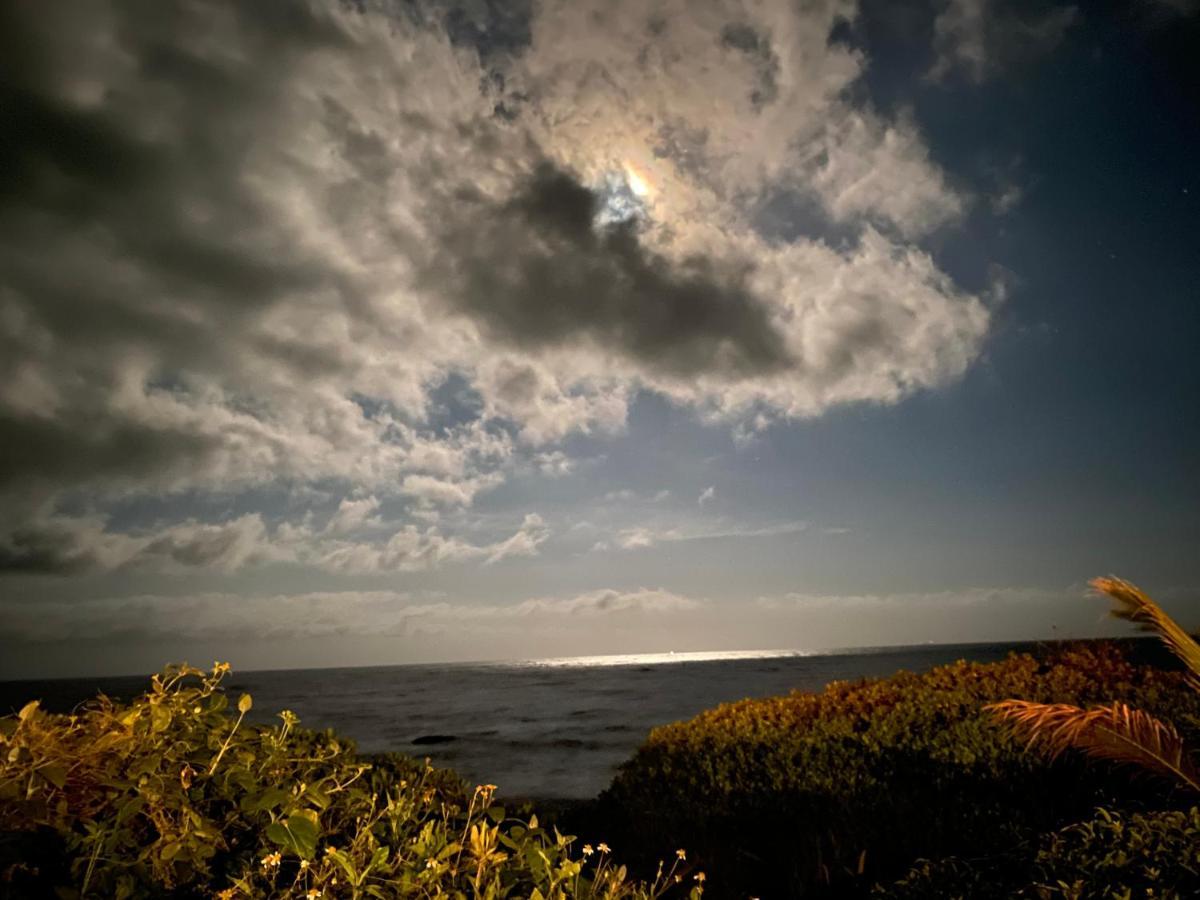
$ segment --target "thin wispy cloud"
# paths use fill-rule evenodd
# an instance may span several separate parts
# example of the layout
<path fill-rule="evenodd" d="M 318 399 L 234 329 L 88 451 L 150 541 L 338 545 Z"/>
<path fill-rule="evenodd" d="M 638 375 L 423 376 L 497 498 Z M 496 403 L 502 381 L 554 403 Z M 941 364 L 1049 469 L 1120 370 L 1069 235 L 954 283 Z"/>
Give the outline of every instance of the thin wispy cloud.
<path fill-rule="evenodd" d="M 807 531 L 810 526 L 805 522 L 785 522 L 763 526 L 731 525 L 720 527 L 695 527 L 679 526 L 665 527 L 639 526 L 622 529 L 610 538 L 596 542 L 592 549 L 598 553 L 612 549 L 631 550 L 646 549 L 665 544 L 698 541 L 726 539 L 765 538 L 797 534 Z"/>

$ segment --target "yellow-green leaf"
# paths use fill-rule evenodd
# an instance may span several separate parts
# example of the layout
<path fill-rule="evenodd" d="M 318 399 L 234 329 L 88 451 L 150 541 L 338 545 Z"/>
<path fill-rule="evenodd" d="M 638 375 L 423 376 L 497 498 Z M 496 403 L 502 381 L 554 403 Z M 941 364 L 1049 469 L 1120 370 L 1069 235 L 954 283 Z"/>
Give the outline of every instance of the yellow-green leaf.
<path fill-rule="evenodd" d="M 41 768 L 38 771 L 41 776 L 56 787 L 61 789 L 65 786 L 67 773 L 65 768 L 61 766 L 48 765 Z"/>

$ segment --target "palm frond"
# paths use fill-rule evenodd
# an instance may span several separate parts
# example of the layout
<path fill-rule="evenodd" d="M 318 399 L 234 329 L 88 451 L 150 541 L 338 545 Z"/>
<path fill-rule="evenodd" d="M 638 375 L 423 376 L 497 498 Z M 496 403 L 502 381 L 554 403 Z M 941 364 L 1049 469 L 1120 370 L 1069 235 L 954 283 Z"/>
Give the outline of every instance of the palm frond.
<path fill-rule="evenodd" d="M 1192 681 L 1200 686 L 1200 645 L 1150 598 L 1142 591 L 1131 583 L 1115 577 L 1093 579 L 1090 583 L 1093 588 L 1113 599 L 1116 604 L 1112 612 L 1114 616 L 1138 624 L 1142 630 L 1156 633 L 1171 650 L 1190 670 Z"/>
<path fill-rule="evenodd" d="M 1120 763 L 1137 765 L 1147 770 L 1179 781 L 1200 794 L 1200 774 L 1188 754 L 1181 737 L 1174 727 L 1149 714 L 1119 702 L 1087 710 L 1066 704 L 1046 704 L 1020 700 L 1007 700 L 984 708 L 1012 725 L 1017 734 L 1027 737 L 1027 747 L 1039 747 L 1053 758 L 1070 749 L 1077 749 L 1091 756 Z"/>

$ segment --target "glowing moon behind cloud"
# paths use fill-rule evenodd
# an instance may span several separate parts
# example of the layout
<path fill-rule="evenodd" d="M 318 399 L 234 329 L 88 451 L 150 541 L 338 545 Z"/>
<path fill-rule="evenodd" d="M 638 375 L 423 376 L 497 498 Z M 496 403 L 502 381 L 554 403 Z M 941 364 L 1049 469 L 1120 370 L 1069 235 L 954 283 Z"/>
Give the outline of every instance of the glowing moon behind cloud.
<path fill-rule="evenodd" d="M 625 162 L 625 171 L 626 181 L 631 191 L 639 198 L 643 200 L 653 200 L 654 190 L 648 176 L 641 172 L 633 163 Z"/>

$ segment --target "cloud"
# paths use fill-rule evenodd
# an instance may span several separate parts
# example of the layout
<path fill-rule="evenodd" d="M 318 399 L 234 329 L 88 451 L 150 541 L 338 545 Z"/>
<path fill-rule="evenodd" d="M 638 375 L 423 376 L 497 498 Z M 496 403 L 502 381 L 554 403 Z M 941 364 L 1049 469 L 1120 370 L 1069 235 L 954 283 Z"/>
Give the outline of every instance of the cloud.
<path fill-rule="evenodd" d="M 501 479 L 495 472 L 488 475 L 464 480 L 448 480 L 425 475 L 409 475 L 404 478 L 399 487 L 399 493 L 418 499 L 423 505 L 470 506 L 478 493 L 499 483 Z"/>
<path fill-rule="evenodd" d="M 956 222 L 971 199 L 933 163 L 917 126 L 853 100 L 867 60 L 828 36 L 855 12 L 852 4 L 672 0 L 649 11 L 642 3 L 584 0 L 537 4 L 517 40 L 486 53 L 451 39 L 436 16 L 394 14 L 385 4 L 185 4 L 171 8 L 103 2 L 6 9 L 0 40 L 0 491 L 10 515 L 0 542 L 10 570 L 114 569 L 151 559 L 232 571 L 279 549 L 246 523 L 165 521 L 156 538 L 109 534 L 102 525 L 62 525 L 64 507 L 105 511 L 118 499 L 316 487 L 360 498 L 336 514 L 322 552 L 293 553 L 308 564 L 380 571 L 495 553 L 410 524 L 384 541 L 335 541 L 376 523 L 363 498 L 404 502 L 413 523 L 469 506 L 521 464 L 558 475 L 571 468 L 558 443 L 573 433 L 608 435 L 623 429 L 632 397 L 649 390 L 723 425 L 816 415 L 845 402 L 889 403 L 958 378 L 979 354 L 991 320 L 983 300 L 955 285 L 917 241 Z M 836 248 L 811 235 L 767 239 L 752 224 L 762 198 L 779 191 L 804 195 L 851 236 Z M 458 383 L 464 399 L 450 411 L 438 392 Z M 531 528 L 511 552 L 540 544 Z"/>
<path fill-rule="evenodd" d="M 343 501 L 325 529 L 317 531 L 307 522 L 282 522 L 271 530 L 257 512 L 219 523 L 189 521 L 141 533 L 110 531 L 102 518 L 54 516 L 13 531 L 0 542 L 0 572 L 63 575 L 126 570 L 176 572 L 191 570 L 231 573 L 256 564 L 285 563 L 304 565 L 330 572 L 363 575 L 430 570 L 443 565 L 475 561 L 490 565 L 512 557 L 534 556 L 551 533 L 539 516 L 528 513 L 515 533 L 486 544 L 475 544 L 431 527 L 389 524 L 373 514 L 379 505 L 375 497 L 357 501 Z M 385 534 L 365 539 L 361 534 L 364 528 Z"/>
<path fill-rule="evenodd" d="M 933 80 L 941 80 L 960 70 L 969 80 L 978 83 L 1005 69 L 1022 65 L 1053 50 L 1080 14 L 1076 6 L 1060 6 L 1035 14 L 1022 13 L 1008 4 L 985 0 L 950 0 L 934 21 L 934 50 L 937 58 L 927 76 Z"/>
<path fill-rule="evenodd" d="M 622 502 L 629 502 L 637 499 L 637 493 L 631 489 L 625 488 L 607 492 L 602 499 L 605 503 Z"/>
<path fill-rule="evenodd" d="M 652 493 L 640 494 L 631 488 L 624 488 L 606 492 L 601 499 L 605 503 L 626 504 L 635 502 L 648 503 L 661 503 L 670 498 L 672 492 L 668 489 L 660 489 Z"/>
<path fill-rule="evenodd" d="M 753 526 L 736 524 L 713 528 L 691 528 L 683 526 L 663 527 L 639 526 L 622 529 L 609 539 L 598 541 L 591 549 L 596 552 L 607 551 L 615 547 L 624 550 L 648 549 L 662 544 L 705 540 L 771 537 L 802 533 L 810 527 L 807 522 L 784 522 L 765 526 Z"/>
<path fill-rule="evenodd" d="M 371 496 L 355 500 L 343 498 L 334 514 L 326 525 L 325 533 L 338 535 L 359 531 L 365 526 L 378 526 L 382 524 L 376 513 L 380 505 L 378 498 Z"/>
<path fill-rule="evenodd" d="M 620 614 L 644 614 L 663 615 L 694 610 L 702 606 L 699 601 L 660 589 L 649 590 L 643 588 L 633 591 L 622 591 L 606 589 L 589 592 L 565 600 L 549 599 L 539 599 L 524 601 L 513 610 L 521 615 L 535 615 L 548 614 L 579 616 L 606 616 Z"/>
<path fill-rule="evenodd" d="M 538 473 L 547 477 L 563 477 L 572 473 L 576 469 L 577 461 L 570 458 L 564 452 L 556 450 L 537 454 L 532 461 Z"/>
<path fill-rule="evenodd" d="M 818 149 L 836 151 L 850 121 L 860 121 L 864 138 L 853 150 L 869 149 L 882 163 L 904 143 L 884 140 L 889 123 L 868 107 L 851 105 L 846 94 L 867 65 L 860 53 L 828 39 L 833 28 L 856 17 L 856 4 L 837 0 L 797 6 L 782 2 L 752 3 L 735 0 L 668 0 L 649 8 L 635 0 L 556 0 L 542 4 L 531 23 L 531 52 L 522 55 L 506 74 L 521 111 L 532 119 L 544 141 L 553 156 L 591 178 L 629 164 L 638 171 L 649 201 L 718 228 L 734 224 L 730 206 L 784 184 L 807 194 L 824 161 Z M 903 183 L 894 184 L 900 197 L 918 197 L 916 204 L 880 207 L 865 203 L 858 209 L 874 221 L 911 229 L 934 228 L 954 217 L 940 213 L 928 218 L 921 210 L 956 208 L 958 199 L 926 158 L 909 188 Z M 895 123 L 907 132 L 912 123 Z"/>
<path fill-rule="evenodd" d="M 858 594 L 844 595 L 793 593 L 756 598 L 755 605 L 762 610 L 805 612 L 835 610 L 848 612 L 889 611 L 900 613 L 959 610 L 980 607 L 994 607 L 1017 603 L 1026 604 L 1045 604 L 1064 599 L 1077 599 L 1087 595 L 1087 589 L 1080 586 L 1057 591 L 1040 588 L 998 587 L 924 592 L 904 592 L 885 594 Z"/>
<path fill-rule="evenodd" d="M 97 571 L 140 569 L 175 571 L 194 568 L 223 572 L 235 571 L 250 563 L 263 561 L 273 557 L 265 523 L 259 514 L 248 514 L 223 523 L 184 522 L 161 529 L 150 535 L 138 535 L 107 530 L 103 519 L 92 517 L 53 517 L 16 529 L 0 541 L 0 572 L 67 575 Z"/>
<path fill-rule="evenodd" d="M 698 255 L 673 260 L 645 246 L 633 221 L 597 227 L 600 195 L 579 182 L 576 175 L 543 162 L 499 204 L 489 198 L 460 204 L 461 223 L 443 239 L 443 253 L 424 278 L 494 338 L 520 348 L 582 348 L 626 357 L 639 368 L 676 377 L 705 373 L 737 378 L 784 369 L 790 362 L 783 337 L 772 323 L 770 309 L 748 286 L 749 261 L 729 261 Z"/>
<path fill-rule="evenodd" d="M 709 486 L 702 491 L 697 501 L 700 506 L 715 498 L 715 486 Z"/>
<path fill-rule="evenodd" d="M 252 594 L 206 593 L 178 597 L 150 595 L 75 602 L 0 600 L 0 630 L 6 642 L 31 643 L 67 640 L 104 641 L 119 639 L 145 642 L 169 640 L 267 641 L 344 636 L 408 635 L 450 627 L 460 634 L 470 634 L 475 627 L 489 631 L 507 622 L 523 630 L 578 619 L 665 617 L 698 609 L 701 602 L 666 590 L 642 588 L 630 591 L 602 589 L 564 598 L 536 598 L 509 604 L 451 603 L 405 592 L 385 591 L 344 591 L 291 594 Z"/>

